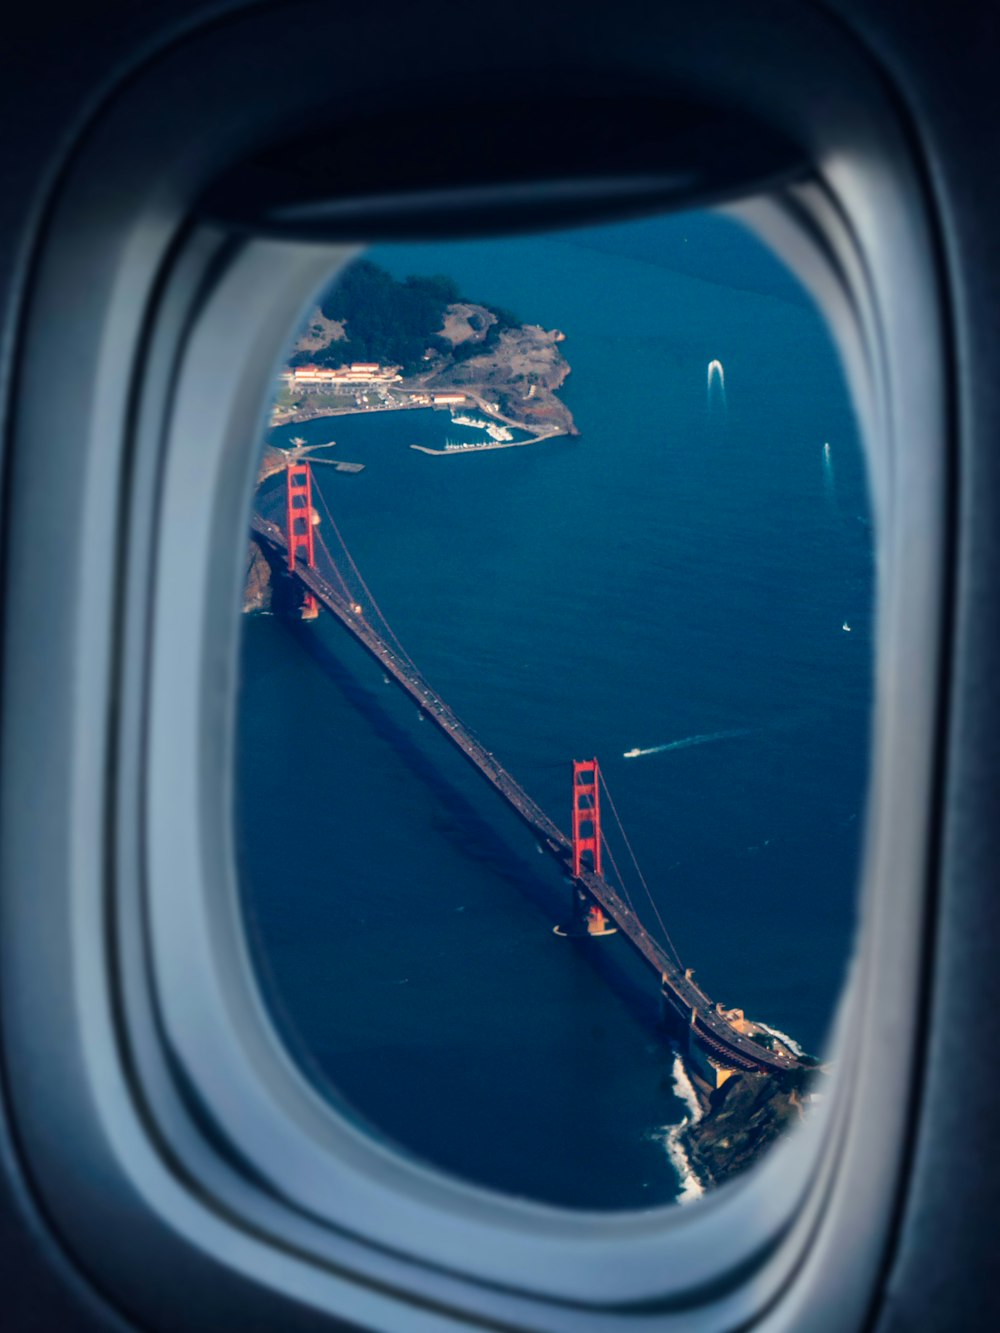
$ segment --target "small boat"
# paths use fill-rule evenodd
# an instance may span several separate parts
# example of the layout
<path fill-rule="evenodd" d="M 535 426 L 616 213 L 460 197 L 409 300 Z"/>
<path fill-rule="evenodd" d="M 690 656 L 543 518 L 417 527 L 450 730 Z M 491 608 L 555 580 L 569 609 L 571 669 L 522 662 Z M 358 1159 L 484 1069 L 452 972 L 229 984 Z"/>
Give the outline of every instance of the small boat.
<path fill-rule="evenodd" d="M 851 627 L 847 621 L 845 620 L 842 625 L 842 630 L 845 632 L 851 632 Z"/>
<path fill-rule="evenodd" d="M 642 752 L 639 747 L 635 747 L 628 751 L 624 752 L 623 757 L 626 758 L 630 758 L 639 757 Z"/>

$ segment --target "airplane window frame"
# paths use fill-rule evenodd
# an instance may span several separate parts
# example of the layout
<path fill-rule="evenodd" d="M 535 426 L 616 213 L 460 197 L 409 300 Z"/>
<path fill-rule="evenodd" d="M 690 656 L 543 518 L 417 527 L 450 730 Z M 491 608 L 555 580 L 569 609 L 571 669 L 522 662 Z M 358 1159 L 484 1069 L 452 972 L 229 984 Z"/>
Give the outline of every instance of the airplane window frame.
<path fill-rule="evenodd" d="M 58 1137 L 84 1142 L 95 1177 L 109 1182 L 108 1223 L 126 1213 L 200 1289 L 212 1283 L 207 1312 L 269 1292 L 278 1313 L 294 1303 L 390 1328 L 419 1301 L 431 1328 L 453 1314 L 558 1328 L 607 1327 L 610 1320 L 713 1328 L 758 1317 L 778 1300 L 787 1328 L 797 1295 L 873 1264 L 848 1224 L 864 1197 L 884 1234 L 901 1155 L 916 1046 L 926 888 L 925 813 L 933 798 L 932 761 L 939 705 L 938 636 L 947 529 L 947 408 L 935 245 L 925 226 L 926 200 L 886 103 L 869 87 L 889 168 L 832 154 L 819 184 L 792 186 L 747 214 L 811 282 L 836 330 L 874 449 L 873 484 L 881 530 L 876 752 L 861 943 L 839 1025 L 859 1040 L 815 1126 L 782 1142 L 752 1175 L 687 1211 L 597 1218 L 500 1199 L 417 1167 L 347 1127 L 305 1084 L 272 1032 L 243 949 L 233 859 L 226 838 L 242 530 L 268 387 L 285 338 L 337 256 L 319 244 L 241 239 L 207 226 L 180 235 L 176 211 L 146 197 L 114 201 L 115 234 L 94 240 L 95 263 L 82 265 L 73 222 L 95 172 L 124 180 L 115 133 L 108 131 L 67 182 L 44 245 L 23 361 L 11 475 L 10 541 L 58 518 L 66 538 L 39 556 L 35 582 L 11 576 L 7 632 L 36 635 L 42 609 L 66 617 L 53 632 L 53 661 L 36 673 L 8 663 L 8 754 L 27 753 L 36 688 L 56 701 L 42 727 L 65 770 L 40 754 L 27 775 L 65 816 L 65 832 L 38 846 L 38 813 L 20 793 L 5 792 L 5 870 L 20 886 L 5 922 L 4 984 L 12 1098 L 37 1188 L 74 1249 L 128 1305 L 147 1300 L 126 1262 L 134 1248 L 119 1221 L 120 1253 L 97 1252 L 92 1189 L 66 1169 Z M 79 306 L 75 319 L 101 336 L 81 350 L 75 324 L 55 341 L 81 362 L 59 398 L 48 392 L 42 349 L 68 291 Z M 66 470 L 60 486 L 31 465 L 40 456 Z M 121 374 L 142 340 L 141 382 Z M 275 1135 L 287 1149 L 274 1171 Z"/>

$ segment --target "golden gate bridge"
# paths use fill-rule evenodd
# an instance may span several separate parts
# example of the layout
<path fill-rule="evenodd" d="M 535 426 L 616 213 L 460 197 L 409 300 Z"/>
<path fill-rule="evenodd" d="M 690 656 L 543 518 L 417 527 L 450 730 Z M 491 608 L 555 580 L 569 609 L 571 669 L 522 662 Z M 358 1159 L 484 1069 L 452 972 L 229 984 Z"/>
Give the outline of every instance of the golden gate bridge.
<path fill-rule="evenodd" d="M 721 1069 L 775 1074 L 800 1067 L 805 1061 L 780 1045 L 764 1046 L 750 1035 L 739 1011 L 726 1011 L 707 996 L 680 961 L 637 862 L 596 758 L 572 761 L 572 836 L 567 836 L 430 685 L 397 638 L 354 561 L 307 462 L 299 460 L 286 464 L 283 524 L 253 512 L 250 529 L 274 569 L 285 572 L 299 590 L 297 612 L 304 619 L 315 619 L 323 608 L 334 617 L 470 763 L 492 785 L 569 876 L 573 885 L 570 924 L 558 932 L 585 937 L 621 933 L 646 965 L 658 976 L 665 1017 Z M 662 944 L 640 920 L 602 829 L 602 794 L 615 820 L 666 944 Z M 323 506 L 325 522 L 339 548 L 343 564 L 334 559 L 322 535 L 315 499 Z M 619 884 L 616 888 L 603 873 L 606 854 Z"/>

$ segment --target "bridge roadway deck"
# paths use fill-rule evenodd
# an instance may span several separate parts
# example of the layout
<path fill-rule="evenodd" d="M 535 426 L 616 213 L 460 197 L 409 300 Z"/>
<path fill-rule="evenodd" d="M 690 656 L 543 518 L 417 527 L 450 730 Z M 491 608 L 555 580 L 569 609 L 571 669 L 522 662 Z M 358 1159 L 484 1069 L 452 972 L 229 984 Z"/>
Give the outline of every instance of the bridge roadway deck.
<path fill-rule="evenodd" d="M 299 564 L 293 574 L 388 673 L 421 710 L 500 793 L 568 873 L 572 867 L 572 843 L 485 747 L 470 734 L 459 718 L 409 663 L 371 626 L 317 570 Z M 801 1061 L 769 1051 L 733 1027 L 687 973 L 676 964 L 607 881 L 589 872 L 579 878 L 590 895 L 596 900 L 639 955 L 660 976 L 663 998 L 706 1051 L 728 1067 L 771 1073 L 797 1068 Z M 252 532 L 284 559 L 288 550 L 280 527 L 255 514 L 251 522 Z"/>

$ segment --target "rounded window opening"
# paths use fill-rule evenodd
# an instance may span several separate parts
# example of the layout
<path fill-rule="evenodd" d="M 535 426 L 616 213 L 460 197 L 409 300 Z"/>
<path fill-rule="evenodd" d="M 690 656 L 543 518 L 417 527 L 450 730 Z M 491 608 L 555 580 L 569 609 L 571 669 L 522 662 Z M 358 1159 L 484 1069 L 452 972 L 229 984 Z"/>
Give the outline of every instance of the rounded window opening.
<path fill-rule="evenodd" d="M 247 934 L 274 1020 L 306 1075 L 337 1108 L 398 1149 L 477 1185 L 559 1206 L 618 1211 L 690 1201 L 747 1169 L 821 1098 L 837 1068 L 822 1061 L 851 946 L 868 764 L 873 665 L 873 536 L 861 443 L 842 371 L 821 314 L 776 256 L 737 223 L 710 212 L 525 238 L 374 247 L 337 276 L 291 344 L 262 453 L 248 555 L 239 714 L 237 830 Z"/>

